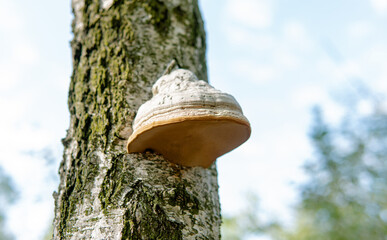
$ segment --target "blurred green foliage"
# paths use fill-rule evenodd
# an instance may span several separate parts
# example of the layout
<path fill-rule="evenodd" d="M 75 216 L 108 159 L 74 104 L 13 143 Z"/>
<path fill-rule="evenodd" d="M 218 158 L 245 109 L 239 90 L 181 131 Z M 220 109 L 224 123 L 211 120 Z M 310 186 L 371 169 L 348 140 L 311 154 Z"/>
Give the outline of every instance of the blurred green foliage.
<path fill-rule="evenodd" d="M 229 223 L 237 229 L 238 236 L 231 238 L 227 236 L 229 230 L 223 230 L 226 239 L 242 239 L 249 234 L 264 234 L 271 239 L 302 240 L 351 240 L 358 239 L 387 240 L 387 114 L 382 101 L 370 97 L 366 98 L 350 98 L 345 105 L 346 112 L 341 122 L 335 125 L 330 125 L 325 121 L 321 108 L 315 108 L 313 112 L 314 119 L 310 134 L 310 138 L 315 151 L 314 158 L 306 163 L 304 168 L 308 179 L 300 188 L 301 200 L 295 209 L 296 217 L 291 229 L 286 228 L 277 223 L 265 224 L 260 223 L 257 216 L 249 217 L 254 224 L 262 224 L 255 229 L 248 229 L 238 226 L 246 216 L 234 216 L 224 220 L 224 228 L 228 228 Z M 358 111 L 363 103 L 368 103 L 368 110 Z"/>
<path fill-rule="evenodd" d="M 302 200 L 297 210 L 298 214 L 296 229 L 289 239 L 312 239 L 316 240 L 323 239 L 341 240 L 364 239 L 387 239 L 387 115 L 379 102 L 374 102 L 369 114 L 362 114 L 356 111 L 359 102 L 354 102 L 348 110 L 346 115 L 339 126 L 331 127 L 324 120 L 321 110 L 315 108 L 314 115 L 314 124 L 310 135 L 315 149 L 315 159 L 306 164 L 305 168 L 310 180 L 301 188 Z"/>
<path fill-rule="evenodd" d="M 11 178 L 7 175 L 6 174 L 2 168 L 0 166 L 0 240 L 10 240 L 14 238 L 11 235 L 7 230 L 5 226 L 5 212 L 9 206 L 11 204 L 16 201 L 18 195 L 12 183 Z"/>
<path fill-rule="evenodd" d="M 231 216 L 223 216 L 222 221 L 222 240 L 241 240 L 247 237 L 253 233 L 265 233 L 269 231 L 269 229 L 273 228 L 272 224 L 261 221 L 258 215 L 260 210 L 259 207 L 259 199 L 255 194 L 250 192 L 246 194 L 247 204 L 237 215 Z"/>

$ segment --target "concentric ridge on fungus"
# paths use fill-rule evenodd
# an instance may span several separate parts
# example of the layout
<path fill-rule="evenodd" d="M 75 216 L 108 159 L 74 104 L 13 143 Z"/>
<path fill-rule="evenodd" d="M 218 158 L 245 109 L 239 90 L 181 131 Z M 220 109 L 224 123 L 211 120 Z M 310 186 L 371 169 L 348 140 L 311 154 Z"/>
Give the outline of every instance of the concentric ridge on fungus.
<path fill-rule="evenodd" d="M 128 153 L 143 152 L 150 149 L 162 154 L 168 161 L 186 166 L 195 166 L 208 167 L 220 156 L 232 150 L 242 144 L 249 138 L 251 131 L 250 124 L 243 114 L 241 108 L 233 96 L 222 92 L 214 88 L 204 81 L 200 80 L 189 70 L 179 69 L 158 79 L 152 88 L 153 98 L 141 105 L 133 123 L 133 133 L 129 138 L 127 146 Z"/>

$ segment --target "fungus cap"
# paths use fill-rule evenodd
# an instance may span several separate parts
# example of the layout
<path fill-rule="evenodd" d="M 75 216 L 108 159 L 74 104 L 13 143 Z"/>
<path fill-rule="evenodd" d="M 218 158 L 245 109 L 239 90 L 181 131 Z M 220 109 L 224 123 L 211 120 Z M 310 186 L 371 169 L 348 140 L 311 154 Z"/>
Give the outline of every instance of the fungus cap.
<path fill-rule="evenodd" d="M 141 105 L 133 122 L 133 132 L 128 140 L 127 149 L 129 153 L 142 152 L 150 149 L 161 154 L 168 160 L 174 163 L 186 166 L 199 166 L 207 168 L 220 156 L 232 150 L 242 144 L 249 138 L 251 131 L 250 124 L 243 114 L 241 108 L 233 96 L 215 89 L 204 81 L 200 80 L 189 70 L 179 69 L 158 79 L 152 88 L 153 96 L 150 100 Z"/>

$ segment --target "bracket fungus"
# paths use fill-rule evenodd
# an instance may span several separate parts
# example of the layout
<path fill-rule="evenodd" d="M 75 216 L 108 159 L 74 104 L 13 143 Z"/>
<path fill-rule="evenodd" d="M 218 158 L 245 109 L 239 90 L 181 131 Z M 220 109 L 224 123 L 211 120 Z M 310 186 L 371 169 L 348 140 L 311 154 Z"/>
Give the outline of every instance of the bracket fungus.
<path fill-rule="evenodd" d="M 153 96 L 150 100 L 141 105 L 133 122 L 133 132 L 128 140 L 127 149 L 129 153 L 142 152 L 150 149 L 161 154 L 169 161 L 185 166 L 199 166 L 207 168 L 220 156 L 234 149 L 246 141 L 250 136 L 251 130 L 249 122 L 243 114 L 240 106 L 232 95 L 217 90 L 204 81 L 199 79 L 189 70 L 179 69 L 159 78 L 152 87 Z"/>

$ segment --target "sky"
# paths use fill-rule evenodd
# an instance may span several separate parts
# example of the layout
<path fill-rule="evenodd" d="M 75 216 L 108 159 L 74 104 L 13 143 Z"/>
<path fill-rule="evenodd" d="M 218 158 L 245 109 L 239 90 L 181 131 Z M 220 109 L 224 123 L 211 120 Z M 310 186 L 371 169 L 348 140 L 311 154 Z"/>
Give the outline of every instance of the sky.
<path fill-rule="evenodd" d="M 387 0 L 327 0 L 323 1 L 297 0 L 201 0 L 200 4 L 207 34 L 207 60 L 210 83 L 215 87 L 234 96 L 240 104 L 252 127 L 252 136 L 243 146 L 217 159 L 222 210 L 225 215 L 237 213 L 246 203 L 246 193 L 253 192 L 259 196 L 264 215 L 276 216 L 283 221 L 291 221 L 293 215 L 291 208 L 298 200 L 297 185 L 306 180 L 301 167 L 305 161 L 314 157 L 308 138 L 308 133 L 311 122 L 311 108 L 317 104 L 323 106 L 327 119 L 333 123 L 338 122 L 344 111 L 335 100 L 340 94 L 354 88 L 360 82 L 379 92 L 387 92 Z M 8 227 L 18 240 L 31 239 L 41 239 L 47 230 L 53 216 L 53 204 L 52 193 L 58 186 L 57 170 L 63 149 L 59 140 L 65 136 L 69 123 L 69 115 L 67 107 L 67 94 L 71 72 L 71 54 L 69 43 L 72 37 L 70 26 L 72 17 L 69 1 L 56 1 L 0 0 L 0 108 L 2 112 L 0 119 L 0 164 L 13 179 L 20 195 L 18 202 L 8 210 Z M 364 113 L 370 109 L 366 102 L 358 106 Z"/>

